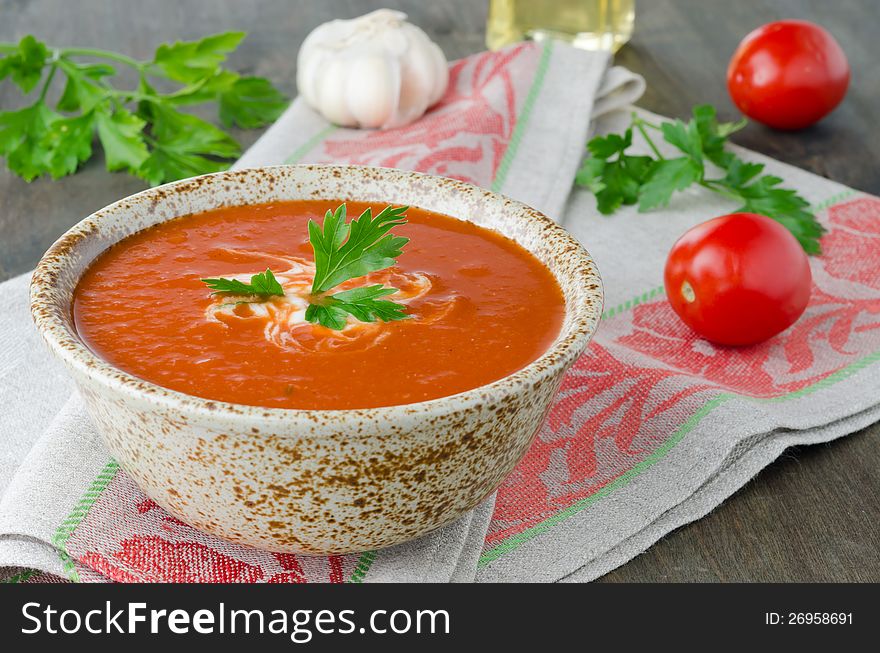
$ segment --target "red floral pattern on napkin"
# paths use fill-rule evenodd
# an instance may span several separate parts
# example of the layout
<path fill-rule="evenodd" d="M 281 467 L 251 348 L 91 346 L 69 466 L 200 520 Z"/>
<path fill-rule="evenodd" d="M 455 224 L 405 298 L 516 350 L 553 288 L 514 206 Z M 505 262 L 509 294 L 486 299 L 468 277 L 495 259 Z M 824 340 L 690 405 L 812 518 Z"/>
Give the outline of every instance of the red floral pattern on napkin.
<path fill-rule="evenodd" d="M 877 253 L 880 248 L 880 204 L 875 197 L 864 197 L 830 208 L 829 217 L 833 230 L 822 241 L 824 251 L 827 256 L 826 269 L 832 276 L 880 290 L 880 279 L 877 274 Z"/>
<path fill-rule="evenodd" d="M 79 580 L 100 580 L 100 576 L 123 582 L 257 582 L 280 583 L 342 582 L 351 578 L 357 567 L 359 556 L 300 556 L 289 554 L 274 554 L 223 541 L 195 529 L 168 514 L 140 491 L 138 487 L 122 472 L 118 472 L 88 512 L 66 545 L 67 552 L 77 563 Z M 88 577 L 81 572 L 83 567 L 99 572 L 99 577 Z"/>

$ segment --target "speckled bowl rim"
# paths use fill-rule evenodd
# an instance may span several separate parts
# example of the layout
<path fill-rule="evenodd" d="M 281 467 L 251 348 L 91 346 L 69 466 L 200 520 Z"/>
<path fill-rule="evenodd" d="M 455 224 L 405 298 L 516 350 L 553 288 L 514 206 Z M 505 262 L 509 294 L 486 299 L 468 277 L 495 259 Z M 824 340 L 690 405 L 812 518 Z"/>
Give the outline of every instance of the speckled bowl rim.
<path fill-rule="evenodd" d="M 291 422 L 298 419 L 317 424 L 330 419 L 338 425 L 341 418 L 356 424 L 366 421 L 402 420 L 463 411 L 525 391 L 543 377 L 557 373 L 560 367 L 567 367 L 582 353 L 596 329 L 602 312 L 604 296 L 601 279 L 594 261 L 585 248 L 562 227 L 537 210 L 501 194 L 455 179 L 384 167 L 311 164 L 297 164 L 234 169 L 187 179 L 148 189 L 122 199 L 95 212 L 72 227 L 49 248 L 35 269 L 31 282 L 31 313 L 38 329 L 54 354 L 73 370 L 111 390 L 160 407 L 243 423 Z M 99 224 L 130 205 L 167 191 L 198 187 L 207 177 L 232 182 L 237 177 L 291 168 L 356 174 L 377 173 L 385 177 L 414 178 L 451 185 L 453 192 L 474 194 L 500 202 L 518 210 L 518 219 L 532 219 L 541 222 L 547 236 L 553 238 L 553 249 L 559 256 L 576 256 L 579 264 L 572 267 L 572 274 L 593 301 L 570 307 L 566 301 L 566 312 L 571 311 L 571 324 L 563 326 L 557 338 L 539 358 L 513 373 L 490 383 L 452 395 L 414 403 L 356 409 L 302 409 L 253 406 L 203 398 L 166 388 L 140 378 L 112 365 L 88 348 L 73 329 L 72 310 L 55 281 L 80 242 L 90 237 Z M 70 327 L 61 316 L 66 311 L 69 317 Z M 106 250 L 108 245 L 90 261 L 89 265 Z M 558 283 L 560 276 L 551 270 Z"/>

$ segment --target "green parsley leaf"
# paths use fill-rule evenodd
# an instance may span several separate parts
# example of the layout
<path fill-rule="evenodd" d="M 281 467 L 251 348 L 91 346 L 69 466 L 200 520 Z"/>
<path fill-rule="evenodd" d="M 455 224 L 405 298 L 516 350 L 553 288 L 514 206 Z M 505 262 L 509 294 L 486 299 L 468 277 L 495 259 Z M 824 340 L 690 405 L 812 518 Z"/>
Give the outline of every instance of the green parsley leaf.
<path fill-rule="evenodd" d="M 0 112 L 0 153 L 7 157 L 29 139 L 34 131 L 46 131 L 44 126 L 53 114 L 43 102 L 15 111 Z"/>
<path fill-rule="evenodd" d="M 290 102 L 266 79 L 252 76 L 242 77 L 237 74 L 221 69 L 214 74 L 199 80 L 165 97 L 170 104 L 185 105 L 214 101 L 218 102 L 220 122 L 227 127 L 235 125 L 244 128 L 256 128 L 270 123 L 277 119 Z"/>
<path fill-rule="evenodd" d="M 219 101 L 220 96 L 231 88 L 240 77 L 237 73 L 223 69 L 218 69 L 212 75 L 205 77 L 185 86 L 178 90 L 163 97 L 170 104 L 179 106 L 197 104 L 214 101 Z"/>
<path fill-rule="evenodd" d="M 10 75 L 14 83 L 18 85 L 25 94 L 34 89 L 42 77 L 43 69 L 50 54 L 49 49 L 41 42 L 37 40 L 31 35 L 27 35 L 19 42 L 16 51 L 0 60 L 0 80 Z"/>
<path fill-rule="evenodd" d="M 59 68 L 66 74 L 67 80 L 62 94 L 57 104 L 57 108 L 62 111 L 73 112 L 81 110 L 89 111 L 107 98 L 107 89 L 100 85 L 100 79 L 115 72 L 111 66 L 103 65 L 80 65 L 68 60 L 62 59 L 58 63 Z"/>
<path fill-rule="evenodd" d="M 665 140 L 685 153 L 692 162 L 702 173 L 703 161 L 702 140 L 695 121 L 691 121 L 686 125 L 680 120 L 675 120 L 673 123 L 661 123 L 661 129 Z"/>
<path fill-rule="evenodd" d="M 623 153 L 632 143 L 632 130 L 628 129 L 622 137 L 617 134 L 610 134 L 604 137 L 598 136 L 590 140 L 587 145 L 590 152 L 594 157 L 601 159 L 607 159 L 617 154 Z"/>
<path fill-rule="evenodd" d="M 587 188 L 596 196 L 607 187 L 602 180 L 602 176 L 604 172 L 606 163 L 604 159 L 593 157 L 589 157 L 583 164 L 576 174 L 575 180 L 576 184 Z"/>
<path fill-rule="evenodd" d="M 733 155 L 724 149 L 728 137 L 746 126 L 748 120 L 744 118 L 736 122 L 718 123 L 715 108 L 710 105 L 700 105 L 693 108 L 694 122 L 700 137 L 703 152 L 706 158 L 720 167 L 725 168 L 730 164 Z"/>
<path fill-rule="evenodd" d="M 317 323 L 334 330 L 343 330 L 347 323 L 348 313 L 340 307 L 334 306 L 331 304 L 324 305 L 314 304 L 310 304 L 307 309 L 305 315 L 305 319 L 310 322 Z"/>
<path fill-rule="evenodd" d="M 0 113 L 0 154 L 5 156 L 10 170 L 29 181 L 49 171 L 52 153 L 45 148 L 43 144 L 53 123 L 62 117 L 55 113 L 41 100 L 28 107 L 15 111 Z"/>
<path fill-rule="evenodd" d="M 632 129 L 627 129 L 623 136 L 613 134 L 603 137 L 595 137 L 588 144 L 588 148 L 593 156 L 586 160 L 576 176 L 575 183 L 589 188 L 596 196 L 598 210 L 604 214 L 611 214 L 623 204 L 630 205 L 638 201 L 639 189 L 649 175 L 653 161 L 650 157 L 625 155 L 624 151 L 632 144 Z"/>
<path fill-rule="evenodd" d="M 793 190 L 776 187 L 784 180 L 770 175 L 764 175 L 751 184 L 738 187 L 737 192 L 745 201 L 738 211 L 755 213 L 770 216 L 787 228 L 797 239 L 808 254 L 819 255 L 821 251 L 819 240 L 826 230 L 818 223 L 809 208 L 809 203 Z"/>
<path fill-rule="evenodd" d="M 94 113 L 88 113 L 72 118 L 63 118 L 53 121 L 41 140 L 40 145 L 48 152 L 47 167 L 47 172 L 55 179 L 71 174 L 77 170 L 80 164 L 88 160 L 91 156 L 95 117 Z"/>
<path fill-rule="evenodd" d="M 371 322 L 378 318 L 387 321 L 391 319 L 402 319 L 407 316 L 402 313 L 403 307 L 399 304 L 389 301 L 377 301 L 379 298 L 397 293 L 397 289 L 383 286 L 379 284 L 361 287 L 335 293 L 327 298 L 338 304 L 345 304 L 359 309 L 345 309 L 362 321 Z"/>
<path fill-rule="evenodd" d="M 311 292 L 316 295 L 327 291 L 347 280 L 365 275 L 371 272 L 391 267 L 409 239 L 388 233 L 392 228 L 407 223 L 404 214 L 409 207 L 386 207 L 373 219 L 371 209 L 366 210 L 357 218 L 346 224 L 346 205 L 342 204 L 335 212 L 327 211 L 322 228 L 310 219 L 308 226 L 310 241 L 314 252 L 316 271 Z"/>
<path fill-rule="evenodd" d="M 639 211 L 645 211 L 659 207 L 666 207 L 674 191 L 683 190 L 699 179 L 703 169 L 692 159 L 687 157 L 680 158 L 661 160 L 655 163 L 645 181 L 638 191 L 639 203 Z"/>
<path fill-rule="evenodd" d="M 8 165 L 12 171 L 29 181 L 43 174 L 51 174 L 53 178 L 59 178 L 76 170 L 79 164 L 91 157 L 94 115 L 84 114 L 75 118 L 65 118 L 53 111 L 41 100 L 31 106 L 14 112 L 0 113 L 0 154 L 6 156 Z"/>
<path fill-rule="evenodd" d="M 118 107 L 112 114 L 104 107 L 96 113 L 97 132 L 105 153 L 107 171 L 126 170 L 136 173 L 149 156 L 149 153 L 143 132 L 146 122 L 126 109 Z"/>
<path fill-rule="evenodd" d="M 138 170 L 136 174 L 147 181 L 153 186 L 179 179 L 222 171 L 229 166 L 224 162 L 193 154 L 184 153 L 158 144 L 151 152 L 149 156 Z"/>
<path fill-rule="evenodd" d="M 161 44 L 156 51 L 153 63 L 171 79 L 179 82 L 192 83 L 212 75 L 225 59 L 227 54 L 234 51 L 247 34 L 243 32 L 227 32 L 206 37 L 197 41 L 183 42 L 179 41 L 173 44 Z"/>
<path fill-rule="evenodd" d="M 622 134 L 614 134 L 593 138 L 587 146 L 591 156 L 585 160 L 576 176 L 575 183 L 588 189 L 596 196 L 598 212 L 611 214 L 622 205 L 638 204 L 641 212 L 668 205 L 675 192 L 683 190 L 695 184 L 741 203 L 740 211 L 762 214 L 778 221 L 794 235 L 807 253 L 817 254 L 821 252 L 819 241 L 825 230 L 810 210 L 809 203 L 794 190 L 779 187 L 781 178 L 762 174 L 765 165 L 744 161 L 726 148 L 729 136 L 745 126 L 745 119 L 735 122 L 718 122 L 715 107 L 702 105 L 693 108 L 693 118 L 687 122 L 675 120 L 655 125 L 633 114 L 631 127 Z M 636 156 L 627 154 L 635 127 L 642 134 L 655 156 Z M 664 158 L 649 135 L 648 130 L 661 133 L 665 141 L 679 150 L 685 156 L 669 159 Z M 722 177 L 711 178 L 706 166 L 707 161 L 722 169 Z"/>
<path fill-rule="evenodd" d="M 327 210 L 322 227 L 310 219 L 308 226 L 310 242 L 314 252 L 316 271 L 312 286 L 312 295 L 305 319 L 333 329 L 344 329 L 349 314 L 364 322 L 401 320 L 408 318 L 404 305 L 380 298 L 396 293 L 398 289 L 376 285 L 359 287 L 329 295 L 325 294 L 343 282 L 392 266 L 409 239 L 389 233 L 392 228 L 406 223 L 405 213 L 408 207 L 386 207 L 373 219 L 371 209 L 366 210 L 357 218 L 346 224 L 346 206 L 343 202 L 334 212 Z"/>
<path fill-rule="evenodd" d="M 215 172 L 226 168 L 226 162 L 209 157 L 232 158 L 240 155 L 240 145 L 227 134 L 210 123 L 192 115 L 181 113 L 157 101 L 142 108 L 141 115 L 146 115 L 153 125 L 152 134 L 152 149 L 148 157 L 143 161 L 138 173 L 154 185 L 177 179 Z"/>
<path fill-rule="evenodd" d="M 242 77 L 237 79 L 225 90 L 219 94 L 219 113 L 220 121 L 227 127 L 234 125 L 244 128 L 254 128 L 270 123 L 277 119 L 289 104 L 287 98 L 276 89 L 268 80 L 258 77 Z"/>
<path fill-rule="evenodd" d="M 271 270 L 267 268 L 265 272 L 253 275 L 249 284 L 234 279 L 218 278 L 210 278 L 200 279 L 215 293 L 229 293 L 239 295 L 256 295 L 265 297 L 274 296 L 284 296 L 284 289 L 277 280 Z"/>
<path fill-rule="evenodd" d="M 351 315 L 363 322 L 373 322 L 380 320 L 385 322 L 408 319 L 404 305 L 379 298 L 396 293 L 397 289 L 386 287 L 378 284 L 344 291 L 323 297 L 320 303 L 309 304 L 305 317 L 308 321 L 315 322 L 332 329 L 339 330 L 343 329 L 347 322 L 347 316 Z"/>
<path fill-rule="evenodd" d="M 722 181 L 724 185 L 731 187 L 740 187 L 745 185 L 761 173 L 764 168 L 764 164 L 745 162 L 735 156 L 731 153 L 727 153 L 730 157 L 725 176 Z"/>

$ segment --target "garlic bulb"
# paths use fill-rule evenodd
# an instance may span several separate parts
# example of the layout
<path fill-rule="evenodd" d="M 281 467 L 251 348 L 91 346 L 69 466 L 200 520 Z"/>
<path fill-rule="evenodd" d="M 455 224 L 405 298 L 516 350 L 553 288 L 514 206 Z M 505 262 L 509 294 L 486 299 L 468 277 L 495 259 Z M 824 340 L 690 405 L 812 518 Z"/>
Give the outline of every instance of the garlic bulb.
<path fill-rule="evenodd" d="M 419 28 L 407 22 L 404 12 L 381 9 L 355 19 L 330 21 L 319 26 L 305 39 L 298 55 L 297 87 L 304 100 L 331 122 L 350 127 L 383 128 L 401 126 L 418 119 L 427 109 L 441 98 L 448 84 L 448 71 L 445 57 L 439 47 Z"/>

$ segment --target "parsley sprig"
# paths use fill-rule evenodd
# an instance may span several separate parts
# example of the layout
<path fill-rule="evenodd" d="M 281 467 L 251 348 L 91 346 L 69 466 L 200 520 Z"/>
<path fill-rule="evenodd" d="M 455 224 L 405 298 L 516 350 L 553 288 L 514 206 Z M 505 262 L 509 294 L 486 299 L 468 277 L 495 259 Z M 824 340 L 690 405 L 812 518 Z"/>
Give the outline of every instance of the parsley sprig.
<path fill-rule="evenodd" d="M 765 165 L 744 161 L 725 148 L 729 136 L 746 125 L 746 119 L 735 122 L 717 122 L 716 109 L 708 104 L 693 108 L 693 117 L 687 122 L 677 120 L 655 124 L 633 113 L 630 127 L 624 133 L 595 137 L 588 144 L 590 155 L 576 175 L 576 183 L 589 189 L 596 196 L 598 211 L 610 215 L 622 205 L 638 205 L 640 212 L 667 206 L 673 194 L 695 184 L 740 203 L 737 211 L 763 214 L 778 221 L 794 235 L 808 254 L 821 253 L 819 239 L 825 231 L 809 208 L 809 203 L 794 190 L 778 187 L 784 181 L 777 176 L 762 174 Z M 654 156 L 626 154 L 633 141 L 633 130 L 638 130 L 651 150 Z M 681 152 L 682 156 L 668 158 L 662 155 L 650 133 L 660 133 L 665 141 Z"/>
<path fill-rule="evenodd" d="M 336 330 L 345 328 L 349 314 L 362 322 L 393 321 L 408 319 L 404 305 L 382 298 L 397 293 L 398 289 L 377 284 L 358 287 L 329 294 L 334 288 L 347 281 L 393 266 L 409 239 L 390 233 L 391 229 L 406 223 L 405 213 L 409 207 L 387 207 L 374 217 L 370 208 L 350 222 L 346 222 L 346 206 L 343 202 L 335 211 L 327 211 L 321 226 L 311 219 L 308 224 L 309 239 L 314 252 L 316 270 L 308 299 L 309 303 L 305 316 L 306 320 Z M 201 279 L 216 293 L 258 296 L 260 300 L 284 295 L 284 290 L 269 268 L 263 273 L 254 275 L 249 285 L 235 279 L 219 278 Z"/>
<path fill-rule="evenodd" d="M 226 32 L 194 41 L 160 45 L 151 60 L 141 61 L 123 54 L 91 48 L 52 48 L 28 34 L 18 43 L 0 43 L 0 81 L 9 78 L 26 96 L 34 92 L 38 96 L 27 107 L 14 111 L 0 112 L 0 152 L 11 171 L 29 181 L 47 173 L 56 179 L 73 173 L 92 156 L 95 133 L 104 150 L 107 170 L 123 170 L 155 185 L 177 179 L 222 170 L 241 153 L 241 146 L 231 135 L 211 123 L 179 109 L 198 104 L 217 103 L 220 122 L 226 127 L 256 128 L 276 120 L 289 101 L 265 78 L 239 75 L 222 67 L 226 57 L 246 37 L 244 32 Z M 111 83 L 120 66 L 134 70 L 138 86 L 130 89 L 118 88 Z M 51 101 L 53 82 L 60 77 L 65 81 L 57 100 Z M 164 90 L 156 90 L 156 79 Z"/>
<path fill-rule="evenodd" d="M 405 213 L 409 207 L 387 207 L 374 217 L 370 208 L 346 224 L 346 205 L 342 204 L 334 211 L 327 211 L 322 226 L 311 220 L 308 225 L 309 237 L 314 253 L 316 270 L 306 319 L 333 329 L 344 328 L 347 313 L 364 322 L 401 320 L 408 317 L 402 305 L 379 298 L 396 293 L 397 289 L 376 285 L 358 288 L 327 295 L 330 290 L 346 281 L 393 266 L 409 239 L 389 233 L 392 228 L 406 223 Z"/>
<path fill-rule="evenodd" d="M 339 330 L 344 328 L 349 314 L 364 322 L 374 322 L 378 320 L 386 322 L 407 319 L 404 305 L 378 298 L 396 293 L 397 289 L 376 284 L 344 291 L 315 300 L 321 303 L 311 303 L 306 312 L 306 319 L 311 322 L 320 324 L 329 328 Z"/>
<path fill-rule="evenodd" d="M 308 226 L 310 242 L 314 251 L 316 271 L 312 287 L 312 294 L 324 293 L 347 280 L 392 266 L 409 239 L 388 233 L 392 228 L 406 223 L 405 213 L 409 207 L 386 207 L 373 219 L 371 209 L 367 209 L 357 218 L 346 224 L 346 205 L 342 204 L 334 212 L 327 210 L 322 227 L 311 219 Z"/>
<path fill-rule="evenodd" d="M 275 296 L 284 296 L 284 289 L 277 280 L 271 270 L 267 268 L 265 272 L 253 275 L 249 284 L 235 279 L 219 278 L 208 278 L 200 279 L 215 293 L 229 293 L 239 295 L 254 295 L 264 298 Z"/>

